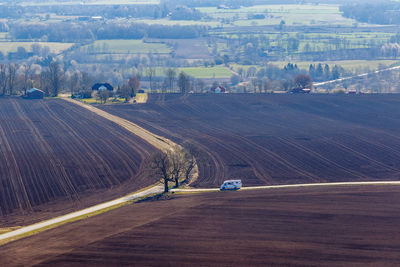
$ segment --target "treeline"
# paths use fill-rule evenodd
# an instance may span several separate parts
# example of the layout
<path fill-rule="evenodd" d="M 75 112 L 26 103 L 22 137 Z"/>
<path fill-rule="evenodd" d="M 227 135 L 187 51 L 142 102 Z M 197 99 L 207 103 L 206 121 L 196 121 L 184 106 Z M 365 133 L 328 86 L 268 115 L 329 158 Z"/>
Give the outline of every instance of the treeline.
<path fill-rule="evenodd" d="M 23 6 L 17 5 L 0 5 L 0 18 L 20 18 L 25 16 L 25 14 L 43 14 L 50 13 L 65 16 L 101 16 L 107 18 L 125 17 L 148 18 L 159 18 L 166 17 L 169 11 L 161 5 L 47 5 L 49 6 L 43 5 Z"/>
<path fill-rule="evenodd" d="M 182 5 L 178 5 L 169 15 L 171 20 L 199 20 L 204 16 L 201 12 L 196 9 L 187 7 L 187 6 Z"/>
<path fill-rule="evenodd" d="M 311 64 L 308 69 L 301 69 L 295 64 L 289 63 L 281 68 L 275 65 L 270 64 L 258 69 L 254 67 L 251 67 L 247 69 L 241 68 L 237 71 L 237 74 L 231 77 L 231 85 L 245 92 L 269 92 L 278 90 L 289 91 L 299 86 L 296 83 L 296 77 L 301 76 L 307 76 L 310 80 L 310 84 L 314 81 L 323 81 L 339 79 L 341 77 L 348 75 L 348 73 L 341 67 L 336 65 L 332 66 L 325 64 Z M 250 81 L 246 86 L 240 84 L 245 81 Z"/>
<path fill-rule="evenodd" d="M 355 19 L 360 22 L 389 25 L 387 24 L 400 24 L 400 2 L 382 2 L 380 3 L 361 3 L 349 5 L 345 5 L 340 7 L 340 11 L 343 12 L 343 17 Z"/>
<path fill-rule="evenodd" d="M 78 16 L 82 18 L 88 17 L 100 16 L 107 19 L 119 18 L 122 17 L 126 18 L 130 17 L 139 18 L 148 18 L 157 19 L 169 16 L 173 19 L 194 20 L 201 19 L 204 15 L 196 9 L 187 7 L 185 1 L 181 1 L 181 4 L 175 3 L 132 5 L 52 5 L 36 5 L 30 6 L 8 5 L 0 5 L 0 18 L 18 18 L 26 16 L 25 14 L 55 14 L 61 16 Z"/>
<path fill-rule="evenodd" d="M 164 0 L 160 2 L 162 5 L 171 6 L 185 5 L 189 7 L 215 7 L 223 5 L 227 7 L 236 8 L 240 8 L 240 6 L 250 6 L 254 5 L 254 0 L 188 0 Z"/>
<path fill-rule="evenodd" d="M 145 37 L 154 38 L 182 39 L 189 38 L 196 38 L 204 35 L 207 31 L 206 27 L 197 25 L 189 26 L 173 25 L 169 26 L 165 25 L 152 25 L 135 23 L 125 24 L 111 23 L 103 24 L 88 22 L 80 23 L 65 22 L 56 24 L 42 24 L 20 23 L 15 23 L 10 25 L 10 34 L 14 40 L 36 40 L 52 42 L 76 42 L 111 39 L 141 39 Z"/>
<path fill-rule="evenodd" d="M 333 50 L 314 52 L 307 52 L 299 53 L 298 56 L 300 60 L 326 61 L 333 60 L 370 60 L 382 58 L 393 58 L 390 54 L 390 56 L 380 47 L 375 47 L 373 48 L 363 48 L 345 49 Z"/>

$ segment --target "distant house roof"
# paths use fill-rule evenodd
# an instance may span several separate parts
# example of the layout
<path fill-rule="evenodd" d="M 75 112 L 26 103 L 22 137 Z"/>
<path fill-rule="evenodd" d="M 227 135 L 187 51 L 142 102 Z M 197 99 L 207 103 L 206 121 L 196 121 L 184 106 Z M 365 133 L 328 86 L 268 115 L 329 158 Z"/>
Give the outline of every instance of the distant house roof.
<path fill-rule="evenodd" d="M 211 88 L 210 91 L 214 93 L 225 93 L 226 91 L 226 89 L 224 87 L 220 86 L 215 86 Z"/>
<path fill-rule="evenodd" d="M 41 90 L 36 88 L 31 88 L 31 89 L 26 92 L 29 93 L 33 93 L 38 91 L 42 93 L 45 93 Z"/>
<path fill-rule="evenodd" d="M 26 97 L 32 99 L 40 99 L 44 98 L 44 92 L 42 90 L 35 88 L 33 88 L 29 90 L 28 89 Z"/>
<path fill-rule="evenodd" d="M 97 83 L 93 85 L 92 88 L 93 92 L 95 90 L 105 90 L 112 91 L 114 90 L 113 86 L 108 83 Z"/>

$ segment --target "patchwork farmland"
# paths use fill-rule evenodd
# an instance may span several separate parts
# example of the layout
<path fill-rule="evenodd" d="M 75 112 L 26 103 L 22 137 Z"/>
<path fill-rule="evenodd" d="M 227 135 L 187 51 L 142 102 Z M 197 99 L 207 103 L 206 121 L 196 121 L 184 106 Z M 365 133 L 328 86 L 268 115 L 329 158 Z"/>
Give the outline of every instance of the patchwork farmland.
<path fill-rule="evenodd" d="M 151 145 L 109 121 L 73 104 L 58 99 L 33 101 L 13 98 L 0 98 L 0 138 L 2 159 L 0 163 L 0 174 L 1 180 L 0 195 L 1 199 L 0 203 L 1 221 L 3 225 L 17 225 L 29 223 L 38 219 L 43 219 L 110 199 L 152 184 L 154 181 L 145 177 L 142 172 L 141 163 L 154 149 Z"/>
<path fill-rule="evenodd" d="M 103 106 L 104 110 L 132 121 L 149 130 L 179 143 L 188 139 L 198 143 L 207 154 L 207 159 L 200 164 L 200 178 L 191 186 L 198 187 L 217 187 L 227 178 L 242 179 L 245 186 L 348 181 L 400 180 L 400 139 L 397 133 L 400 131 L 400 97 L 396 95 L 303 95 L 242 95 L 238 94 L 224 95 L 210 95 L 190 95 L 183 97 L 179 95 L 152 95 L 146 105 L 125 105 Z"/>

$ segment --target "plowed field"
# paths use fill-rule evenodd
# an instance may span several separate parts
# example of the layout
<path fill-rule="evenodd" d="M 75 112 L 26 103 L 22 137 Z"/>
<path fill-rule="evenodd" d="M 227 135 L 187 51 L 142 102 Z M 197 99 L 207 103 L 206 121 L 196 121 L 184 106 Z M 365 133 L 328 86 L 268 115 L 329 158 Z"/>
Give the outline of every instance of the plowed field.
<path fill-rule="evenodd" d="M 5 266 L 191 266 L 370 266 L 397 266 L 400 260 L 400 233 L 397 228 L 400 223 L 399 207 L 400 186 L 351 186 L 343 187 L 306 188 L 209 193 L 193 195 L 178 195 L 169 200 L 133 204 L 89 219 L 69 224 L 2 246 L 0 250 L 0 265 Z"/>
<path fill-rule="evenodd" d="M 339 181 L 400 180 L 400 95 L 241 95 L 237 94 L 225 95 L 205 94 L 184 96 L 178 95 L 152 95 L 146 105 L 123 105 L 102 107 L 104 110 L 132 121 L 149 130 L 178 142 L 190 139 L 198 143 L 208 154 L 207 160 L 199 165 L 200 177 L 192 186 L 199 187 L 219 186 L 225 178 L 241 178 L 246 186 L 259 185 L 330 182 Z"/>
<path fill-rule="evenodd" d="M 139 138 L 111 122 L 73 104 L 60 100 L 27 100 L 12 98 L 0 98 L 0 213 L 3 224 L 8 222 L 26 224 L 38 216 L 42 219 L 48 217 L 53 217 L 59 212 L 63 212 L 107 200 L 115 196 L 141 188 L 154 182 L 142 175 L 141 164 L 143 160 L 154 148 Z M 20 221 L 14 222 L 10 215 L 22 215 Z"/>

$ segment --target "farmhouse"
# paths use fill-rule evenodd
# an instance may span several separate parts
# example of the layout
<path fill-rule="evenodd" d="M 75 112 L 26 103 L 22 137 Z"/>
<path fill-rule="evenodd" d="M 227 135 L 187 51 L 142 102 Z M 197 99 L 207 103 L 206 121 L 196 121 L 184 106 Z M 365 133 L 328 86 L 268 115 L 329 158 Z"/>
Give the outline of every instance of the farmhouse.
<path fill-rule="evenodd" d="M 35 88 L 33 88 L 27 91 L 27 93 L 26 98 L 31 99 L 43 99 L 44 97 L 44 92 L 42 90 Z"/>
<path fill-rule="evenodd" d="M 108 83 L 97 83 L 92 86 L 92 91 L 98 91 L 105 90 L 112 91 L 114 90 L 113 86 Z"/>
<path fill-rule="evenodd" d="M 227 93 L 227 91 L 224 87 L 220 86 L 213 86 L 210 90 L 210 92 L 215 93 Z"/>

